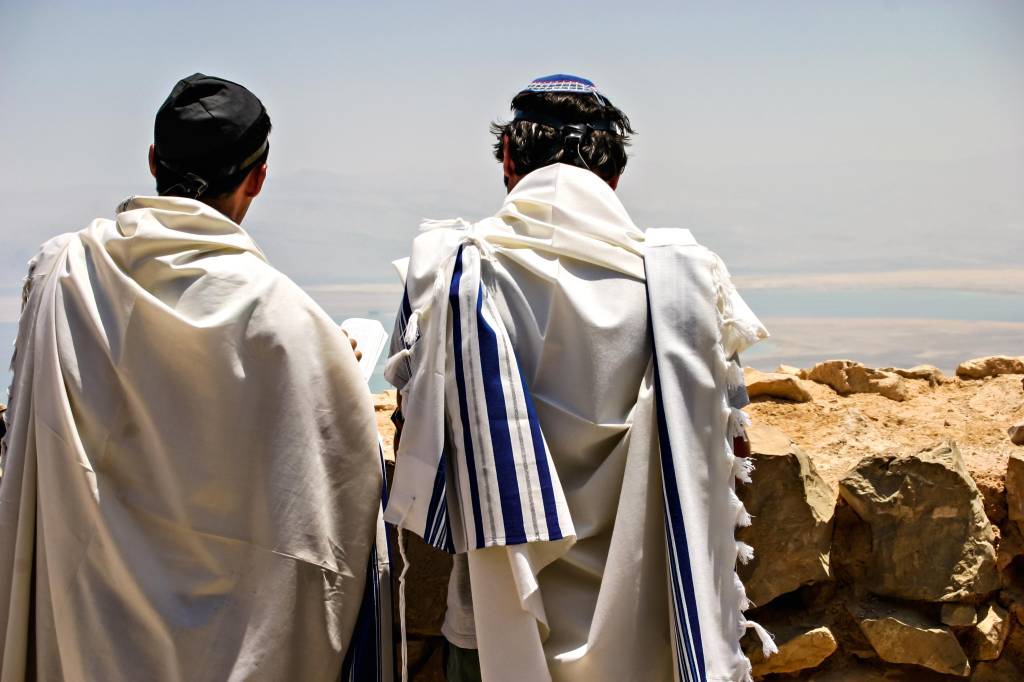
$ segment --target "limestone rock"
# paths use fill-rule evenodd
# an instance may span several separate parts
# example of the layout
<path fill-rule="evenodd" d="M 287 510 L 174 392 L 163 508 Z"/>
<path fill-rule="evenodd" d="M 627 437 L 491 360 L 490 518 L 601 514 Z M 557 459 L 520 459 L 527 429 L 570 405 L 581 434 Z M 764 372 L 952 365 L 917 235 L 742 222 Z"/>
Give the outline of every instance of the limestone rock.
<path fill-rule="evenodd" d="M 1000 573 L 1005 587 L 1020 587 L 1021 583 L 1014 565 L 1018 558 L 1024 555 L 1024 534 L 1021 529 L 1020 523 L 1005 523 L 999 530 L 1000 535 L 996 561 L 997 569 Z"/>
<path fill-rule="evenodd" d="M 975 607 L 969 604 L 955 603 L 942 604 L 941 613 L 941 622 L 952 627 L 965 627 L 975 625 L 978 619 Z"/>
<path fill-rule="evenodd" d="M 751 399 L 760 397 L 779 398 L 796 402 L 809 402 L 813 400 L 804 380 L 790 374 L 780 373 L 766 373 L 750 368 L 745 368 L 744 373 L 747 391 Z"/>
<path fill-rule="evenodd" d="M 447 591 L 452 562 L 452 556 L 429 545 L 414 533 L 407 532 L 402 534 L 406 545 L 406 555 L 409 560 L 409 568 L 406 578 L 406 623 L 408 635 L 419 637 L 440 636 L 447 603 Z M 390 544 L 397 556 L 392 574 L 392 592 L 396 608 L 398 603 L 399 585 L 398 577 L 403 565 L 398 550 L 397 537 L 392 527 Z"/>
<path fill-rule="evenodd" d="M 973 660 L 994 660 L 1000 656 L 1010 631 L 1011 624 L 1009 614 L 1006 610 L 995 604 L 991 604 L 985 607 L 978 622 L 970 632 L 968 639 L 968 649 Z"/>
<path fill-rule="evenodd" d="M 788 374 L 803 379 L 804 371 L 800 368 L 794 366 L 783 364 L 781 364 L 776 368 L 775 373 Z"/>
<path fill-rule="evenodd" d="M 792 627 L 788 628 L 771 628 L 779 651 L 766 659 L 760 647 L 754 647 L 750 654 L 750 659 L 753 666 L 753 673 L 755 677 L 776 673 L 788 673 L 815 668 L 835 652 L 838 646 L 835 636 L 827 626 L 809 628 Z"/>
<path fill-rule="evenodd" d="M 910 392 L 903 378 L 897 374 L 876 369 L 868 368 L 860 363 L 848 360 L 831 360 L 817 364 L 806 372 L 806 379 L 831 386 L 838 394 L 845 395 L 856 393 L 875 393 L 896 401 L 903 401 L 910 397 Z"/>
<path fill-rule="evenodd" d="M 999 603 L 1008 610 L 1011 615 L 1016 619 L 1019 624 L 1024 625 L 1024 590 L 1019 587 L 1013 586 L 1002 590 L 999 594 Z"/>
<path fill-rule="evenodd" d="M 1024 357 L 998 356 L 991 356 L 972 359 L 960 364 L 955 371 L 958 377 L 970 379 L 980 379 L 1005 374 L 1024 374 Z"/>
<path fill-rule="evenodd" d="M 1016 445 L 1024 445 L 1024 423 L 1020 423 L 1012 426 L 1007 429 L 1008 434 L 1012 443 Z"/>
<path fill-rule="evenodd" d="M 1009 520 L 1017 522 L 1024 522 L 1024 452 L 1018 451 L 1012 451 L 1009 456 L 1005 481 L 1006 498 Z"/>
<path fill-rule="evenodd" d="M 1024 668 L 1018 663 L 1005 656 L 995 661 L 981 661 L 976 664 L 974 674 L 970 677 L 971 682 L 1005 682 L 1018 681 L 1024 679 Z"/>
<path fill-rule="evenodd" d="M 831 488 L 817 473 L 810 459 L 784 433 L 772 427 L 755 425 L 748 429 L 751 453 L 755 463 L 752 485 L 738 486 L 738 492 L 753 520 L 752 525 L 737 532 L 737 538 L 755 547 L 754 559 L 740 569 L 740 575 L 746 585 L 747 595 L 756 605 L 764 605 L 776 597 L 807 584 L 830 579 L 830 548 L 836 495 Z"/>
<path fill-rule="evenodd" d="M 893 373 L 905 378 L 926 381 L 932 386 L 948 383 L 954 380 L 947 376 L 937 367 L 930 365 L 918 365 L 908 369 L 898 368 L 881 368 L 880 371 Z"/>
<path fill-rule="evenodd" d="M 886 662 L 916 665 L 942 673 L 966 677 L 970 672 L 970 664 L 961 646 L 951 630 L 939 624 L 933 623 L 916 612 L 901 607 L 861 607 L 855 615 L 858 625 L 880 658 Z"/>
<path fill-rule="evenodd" d="M 878 455 L 865 457 L 840 483 L 839 494 L 871 529 L 872 545 L 864 587 L 875 594 L 925 601 L 957 601 L 988 594 L 999 588 L 993 529 L 985 513 L 981 494 L 966 469 L 957 446 L 951 442 L 907 456 Z"/>

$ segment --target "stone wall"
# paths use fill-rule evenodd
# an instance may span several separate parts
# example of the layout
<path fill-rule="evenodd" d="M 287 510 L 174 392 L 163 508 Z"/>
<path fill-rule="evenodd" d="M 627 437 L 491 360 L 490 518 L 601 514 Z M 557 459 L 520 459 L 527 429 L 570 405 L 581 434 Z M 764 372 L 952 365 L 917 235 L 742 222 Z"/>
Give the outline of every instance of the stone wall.
<path fill-rule="evenodd" d="M 748 370 L 747 383 L 752 396 L 750 442 L 756 465 L 752 484 L 738 491 L 755 521 L 738 536 L 756 549 L 755 559 L 739 569 L 753 605 L 751 614 L 774 634 L 781 652 L 765 660 L 754 637 L 744 641 L 759 680 L 818 680 L 832 682 L 883 680 L 1024 680 L 1024 449 L 1014 444 L 1024 430 L 1024 358 L 994 358 L 963 363 L 957 377 L 947 377 L 933 367 L 873 369 L 848 361 L 831 361 L 806 370 L 782 366 L 775 374 Z M 410 563 L 407 618 L 413 679 L 442 680 L 439 629 L 445 598 L 448 558 L 406 535 Z M 389 434 L 393 396 L 384 395 L 378 401 L 381 429 Z"/>

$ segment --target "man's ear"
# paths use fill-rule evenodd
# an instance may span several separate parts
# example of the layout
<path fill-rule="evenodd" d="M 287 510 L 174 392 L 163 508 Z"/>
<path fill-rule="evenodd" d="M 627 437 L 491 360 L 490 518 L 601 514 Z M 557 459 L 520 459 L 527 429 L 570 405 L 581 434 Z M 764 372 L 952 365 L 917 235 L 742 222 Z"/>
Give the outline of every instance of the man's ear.
<path fill-rule="evenodd" d="M 248 175 L 244 184 L 244 192 L 247 197 L 256 197 L 261 191 L 267 176 L 268 167 L 265 163 L 253 169 Z"/>
<path fill-rule="evenodd" d="M 155 145 L 151 144 L 149 147 L 148 156 L 148 160 L 149 168 L 151 173 L 154 178 L 156 177 L 156 168 L 155 149 Z"/>
<path fill-rule="evenodd" d="M 502 159 L 505 189 L 510 192 L 513 189 L 520 179 L 516 172 L 515 164 L 511 157 L 510 150 L 510 141 L 507 134 L 502 137 L 503 161 Z"/>
<path fill-rule="evenodd" d="M 510 152 L 510 144 L 509 137 L 507 134 L 502 137 L 503 164 L 503 172 L 506 177 L 511 178 L 515 176 L 516 171 L 514 162 L 511 157 Z"/>

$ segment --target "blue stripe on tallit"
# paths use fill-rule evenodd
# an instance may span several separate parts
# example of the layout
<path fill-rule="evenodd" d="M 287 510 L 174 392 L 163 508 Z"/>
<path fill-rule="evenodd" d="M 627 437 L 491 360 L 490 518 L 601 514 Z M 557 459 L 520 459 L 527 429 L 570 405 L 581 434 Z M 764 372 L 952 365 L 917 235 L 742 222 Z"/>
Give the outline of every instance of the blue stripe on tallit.
<path fill-rule="evenodd" d="M 530 429 L 545 514 L 548 539 L 555 540 L 562 539 L 563 535 L 559 524 L 554 490 L 548 465 L 548 454 L 536 413 L 532 397 L 522 372 L 523 368 L 519 367 L 519 376 L 522 386 Z"/>
<path fill-rule="evenodd" d="M 466 460 L 475 530 L 476 548 L 485 547 L 483 526 L 472 438 L 471 424 L 466 395 L 465 372 L 463 367 L 461 318 L 459 298 L 459 290 L 462 274 L 462 255 L 464 246 L 460 245 L 455 262 L 453 275 L 449 293 L 449 299 L 452 311 L 452 327 L 456 380 Z"/>
<path fill-rule="evenodd" d="M 426 521 L 424 532 L 421 536 L 427 542 L 436 548 L 449 553 L 456 553 L 451 540 L 446 491 L 447 454 L 443 451 L 440 458 L 427 511 Z"/>
<path fill-rule="evenodd" d="M 371 546 L 369 564 L 366 575 L 366 584 L 357 619 L 342 666 L 341 680 L 348 682 L 369 682 L 373 680 L 381 680 L 381 666 L 386 663 L 382 660 L 379 614 L 379 575 L 377 569 L 376 545 Z"/>
<path fill-rule="evenodd" d="M 482 312 L 483 290 L 481 285 L 477 293 L 477 318 L 480 364 L 497 484 L 507 544 L 521 544 L 526 542 L 522 502 L 520 497 L 516 463 L 510 432 L 499 360 L 498 340 L 494 331 L 485 319 Z"/>
<path fill-rule="evenodd" d="M 655 395 L 666 518 L 666 527 L 675 611 L 677 655 L 682 679 L 695 682 L 706 682 L 706 669 L 689 558 L 689 552 L 667 423 L 664 411 L 657 357 L 655 352 L 654 369 Z"/>

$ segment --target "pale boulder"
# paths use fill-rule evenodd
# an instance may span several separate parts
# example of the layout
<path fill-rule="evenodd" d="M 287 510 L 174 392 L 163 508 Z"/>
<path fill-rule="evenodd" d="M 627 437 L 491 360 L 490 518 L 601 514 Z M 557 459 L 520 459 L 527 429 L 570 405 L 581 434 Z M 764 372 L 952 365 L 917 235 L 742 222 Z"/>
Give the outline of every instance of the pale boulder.
<path fill-rule="evenodd" d="M 783 364 L 781 364 L 776 368 L 775 373 L 787 374 L 795 376 L 800 378 L 804 378 L 804 371 L 800 368 L 794 366 Z"/>
<path fill-rule="evenodd" d="M 765 659 L 760 645 L 751 648 L 749 654 L 753 668 L 752 673 L 756 677 L 777 673 L 792 673 L 817 667 L 838 649 L 838 643 L 832 631 L 827 626 L 810 627 L 771 628 L 779 652 Z"/>
<path fill-rule="evenodd" d="M 971 630 L 968 637 L 968 649 L 972 660 L 994 660 L 1000 657 L 1011 627 L 1010 614 L 1003 608 L 995 604 L 989 604 L 982 611 L 978 622 Z"/>
<path fill-rule="evenodd" d="M 1010 437 L 1011 442 L 1015 445 L 1024 445 L 1024 423 L 1020 423 L 1012 426 L 1007 429 L 1008 436 Z"/>
<path fill-rule="evenodd" d="M 781 431 L 772 427 L 755 424 L 748 429 L 751 454 L 755 464 L 752 485 L 739 486 L 738 492 L 753 520 L 752 525 L 738 530 L 736 537 L 754 547 L 754 558 L 739 569 L 750 600 L 756 605 L 764 605 L 776 597 L 810 583 L 830 580 L 830 550 L 836 495 L 828 484 L 818 475 L 811 460 Z"/>
<path fill-rule="evenodd" d="M 954 602 L 986 595 L 999 588 L 994 531 L 985 513 L 982 496 L 966 469 L 957 446 L 950 442 L 907 456 L 878 455 L 865 457 L 840 483 L 839 492 L 842 497 L 871 530 L 871 552 L 867 562 L 866 588 L 876 594 L 914 600 Z"/>
<path fill-rule="evenodd" d="M 953 381 L 955 380 L 947 376 L 937 367 L 930 365 L 918 365 L 908 369 L 898 368 L 881 368 L 880 371 L 893 373 L 908 379 L 927 381 L 931 386 L 935 386 Z"/>
<path fill-rule="evenodd" d="M 914 611 L 905 608 L 880 606 L 860 609 L 854 615 L 859 627 L 879 657 L 886 662 L 920 666 L 940 673 L 964 677 L 970 674 L 970 662 L 951 629 L 931 621 Z"/>
<path fill-rule="evenodd" d="M 784 373 L 768 373 L 745 367 L 744 372 L 745 381 L 748 394 L 751 399 L 762 397 L 778 398 L 795 402 L 811 402 L 813 398 L 808 388 L 809 383 L 793 375 Z"/>
<path fill-rule="evenodd" d="M 904 378 L 894 373 L 866 367 L 860 363 L 848 360 L 830 360 L 816 365 L 806 372 L 806 379 L 828 385 L 841 395 L 848 395 L 858 393 L 874 393 L 896 401 L 904 401 L 910 397 L 910 392 Z"/>
<path fill-rule="evenodd" d="M 981 379 L 1006 374 L 1024 374 L 1024 356 L 1015 357 L 1009 356 L 990 356 L 973 359 L 962 363 L 955 370 L 958 377 L 969 379 Z"/>

